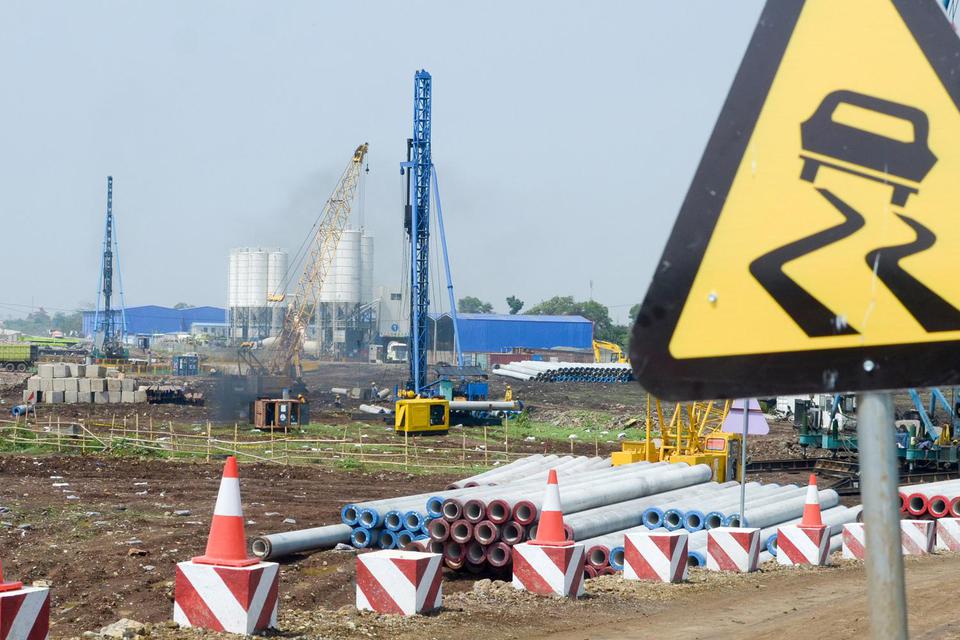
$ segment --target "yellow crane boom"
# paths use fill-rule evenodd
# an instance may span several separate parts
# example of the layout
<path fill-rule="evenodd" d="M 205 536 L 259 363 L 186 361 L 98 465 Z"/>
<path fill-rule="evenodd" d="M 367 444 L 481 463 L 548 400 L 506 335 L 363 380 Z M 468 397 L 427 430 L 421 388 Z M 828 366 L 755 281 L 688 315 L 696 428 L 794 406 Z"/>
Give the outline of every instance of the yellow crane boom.
<path fill-rule="evenodd" d="M 348 219 L 360 177 L 363 160 L 368 150 L 368 144 L 364 143 L 356 149 L 351 160 L 344 171 L 333 193 L 326 202 L 311 245 L 311 249 L 294 295 L 286 311 L 282 328 L 276 340 L 268 365 L 269 372 L 276 375 L 293 375 L 299 377 L 302 373 L 301 353 L 307 329 L 317 310 L 320 291 L 335 257 L 335 253 Z M 285 296 L 272 291 L 268 300 L 282 302 Z"/>

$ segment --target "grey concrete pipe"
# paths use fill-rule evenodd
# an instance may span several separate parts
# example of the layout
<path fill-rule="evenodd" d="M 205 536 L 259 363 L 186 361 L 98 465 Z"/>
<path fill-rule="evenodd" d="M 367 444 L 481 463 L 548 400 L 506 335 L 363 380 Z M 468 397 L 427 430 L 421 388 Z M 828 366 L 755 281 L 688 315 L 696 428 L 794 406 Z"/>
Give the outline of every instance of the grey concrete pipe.
<path fill-rule="evenodd" d="M 271 534 L 254 538 L 252 542 L 252 551 L 254 555 L 265 560 L 280 558 L 293 554 L 333 547 L 339 543 L 349 543 L 353 528 L 343 524 L 335 524 L 321 527 Z"/>

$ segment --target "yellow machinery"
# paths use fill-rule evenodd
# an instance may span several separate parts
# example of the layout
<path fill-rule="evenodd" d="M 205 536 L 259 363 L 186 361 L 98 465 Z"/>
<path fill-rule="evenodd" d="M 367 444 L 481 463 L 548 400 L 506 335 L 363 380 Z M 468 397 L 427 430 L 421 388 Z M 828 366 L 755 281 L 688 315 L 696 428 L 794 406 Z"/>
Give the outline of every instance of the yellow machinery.
<path fill-rule="evenodd" d="M 612 342 L 600 340 L 593 340 L 593 346 L 595 362 L 600 363 L 625 363 L 628 361 L 620 346 Z"/>
<path fill-rule="evenodd" d="M 333 193 L 327 201 L 315 227 L 315 231 L 295 293 L 286 310 L 282 329 L 277 337 L 266 369 L 271 373 L 279 375 L 292 375 L 299 378 L 302 374 L 302 348 L 308 327 L 317 312 L 320 290 L 333 263 L 336 250 L 349 217 L 353 200 L 360 180 L 362 165 L 369 146 L 365 143 L 358 147 L 343 173 Z M 278 303 L 285 302 L 286 295 L 279 291 L 268 292 L 268 301 Z"/>
<path fill-rule="evenodd" d="M 407 396 L 397 399 L 395 413 L 395 432 L 398 433 L 447 435 L 449 428 L 450 416 L 449 401 L 442 396 L 425 398 L 419 397 L 414 397 L 412 392 L 406 392 Z"/>
<path fill-rule="evenodd" d="M 659 400 L 652 401 L 648 394 L 645 428 L 645 439 L 640 441 L 624 441 L 620 452 L 613 453 L 611 457 L 613 466 L 642 461 L 699 464 L 708 464 L 713 470 L 713 479 L 721 482 L 736 479 L 737 461 L 740 450 L 740 434 L 721 432 L 723 423 L 729 413 L 730 401 L 695 402 L 687 404 L 677 403 L 669 422 L 665 422 L 663 410 Z M 654 407 L 660 429 L 660 438 L 653 438 L 652 426 Z"/>

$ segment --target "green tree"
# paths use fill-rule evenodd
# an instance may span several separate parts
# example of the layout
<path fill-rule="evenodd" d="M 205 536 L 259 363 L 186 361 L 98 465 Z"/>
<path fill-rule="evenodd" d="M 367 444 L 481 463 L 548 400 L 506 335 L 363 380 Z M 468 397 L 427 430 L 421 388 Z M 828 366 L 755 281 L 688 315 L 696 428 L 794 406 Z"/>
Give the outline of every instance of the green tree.
<path fill-rule="evenodd" d="M 596 339 L 609 341 L 625 346 L 628 339 L 629 329 L 623 325 L 616 325 L 610 316 L 608 307 L 592 300 L 588 301 L 575 301 L 572 296 L 556 296 L 538 304 L 527 311 L 528 314 L 539 315 L 580 315 L 592 321 L 594 325 L 594 335 Z"/>
<path fill-rule="evenodd" d="M 82 331 L 82 311 L 77 311 L 67 313 L 59 312 L 55 313 L 51 321 L 51 329 L 60 331 L 67 335 L 79 335 Z"/>
<path fill-rule="evenodd" d="M 636 320 L 636 318 L 640 311 L 642 306 L 640 302 L 630 307 L 628 314 L 631 323 L 634 323 Z"/>
<path fill-rule="evenodd" d="M 493 312 L 493 305 L 487 302 L 484 302 L 477 298 L 472 296 L 466 296 L 459 299 L 457 307 L 459 312 L 464 313 L 471 313 L 488 314 Z"/>
<path fill-rule="evenodd" d="M 51 328 L 51 318 L 43 308 L 40 308 L 30 313 L 24 318 L 8 320 L 3 323 L 5 328 L 23 332 L 30 335 L 44 335 L 48 333 Z"/>
<path fill-rule="evenodd" d="M 175 304 L 173 308 L 179 310 L 193 308 L 193 305 L 183 302 L 179 302 Z"/>
<path fill-rule="evenodd" d="M 506 302 L 509 308 L 509 313 L 512 315 L 518 314 L 524 305 L 524 302 L 516 297 L 512 295 L 506 298 Z"/>

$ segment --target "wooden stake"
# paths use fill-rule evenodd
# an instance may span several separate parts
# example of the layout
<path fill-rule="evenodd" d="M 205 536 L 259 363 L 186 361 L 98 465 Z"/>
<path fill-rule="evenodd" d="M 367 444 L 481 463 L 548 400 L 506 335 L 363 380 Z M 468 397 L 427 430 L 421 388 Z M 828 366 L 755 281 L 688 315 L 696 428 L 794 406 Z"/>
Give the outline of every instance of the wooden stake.
<path fill-rule="evenodd" d="M 488 457 L 488 446 L 487 431 L 487 427 L 485 424 L 483 428 L 484 440 L 484 464 L 487 465 L 489 464 Z"/>
<path fill-rule="evenodd" d="M 211 457 L 211 424 L 209 420 L 207 422 L 207 438 L 206 457 L 206 461 L 210 463 Z"/>

